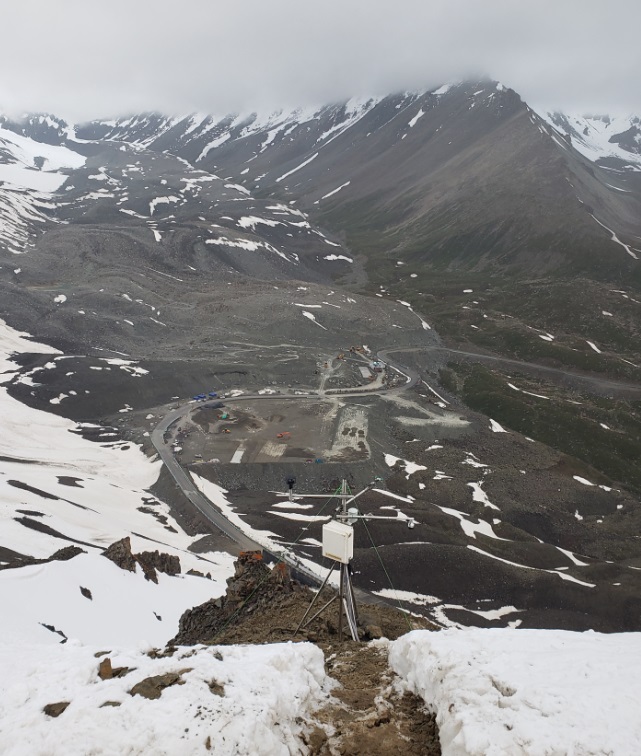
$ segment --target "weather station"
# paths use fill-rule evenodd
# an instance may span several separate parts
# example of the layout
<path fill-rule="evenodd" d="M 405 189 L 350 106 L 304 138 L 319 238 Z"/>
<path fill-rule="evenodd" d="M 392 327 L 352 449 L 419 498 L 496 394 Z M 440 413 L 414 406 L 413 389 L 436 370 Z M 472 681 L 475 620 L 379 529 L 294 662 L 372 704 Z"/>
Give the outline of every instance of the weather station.
<path fill-rule="evenodd" d="M 343 630 L 343 619 L 346 618 L 351 637 L 356 642 L 360 641 L 358 633 L 358 615 L 352 579 L 352 562 L 354 554 L 354 525 L 360 521 L 380 520 L 397 524 L 402 523 L 412 530 L 416 523 L 415 519 L 362 513 L 354 502 L 382 482 L 382 478 L 377 477 L 356 494 L 349 493 L 347 480 L 343 479 L 341 485 L 341 492 L 333 495 L 342 501 L 334 513 L 322 527 L 322 556 L 332 561 L 331 565 L 321 585 L 296 629 L 296 634 L 307 626 L 338 599 L 339 603 L 338 618 L 338 641 L 342 642 Z M 339 571 L 338 590 L 327 602 L 310 617 L 312 611 L 319 597 L 329 582 L 330 578 L 337 567 Z M 278 492 L 279 496 L 287 497 L 291 501 L 296 499 L 319 498 L 327 499 L 327 494 L 294 494 L 295 478 L 289 477 L 285 480 L 289 489 L 286 493 Z"/>

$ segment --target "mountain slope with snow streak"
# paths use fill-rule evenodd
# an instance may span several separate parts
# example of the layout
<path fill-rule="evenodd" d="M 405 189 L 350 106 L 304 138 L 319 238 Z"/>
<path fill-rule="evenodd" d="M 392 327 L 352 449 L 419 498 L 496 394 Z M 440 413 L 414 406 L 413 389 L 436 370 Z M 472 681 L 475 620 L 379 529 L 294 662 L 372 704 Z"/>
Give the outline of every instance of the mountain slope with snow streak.
<path fill-rule="evenodd" d="M 598 268 L 612 275 L 633 265 L 616 255 L 592 215 L 626 245 L 633 246 L 632 235 L 640 233 L 641 187 L 629 174 L 636 163 L 640 138 L 637 118 L 579 117 L 555 114 L 539 117 L 512 91 L 493 81 L 453 83 L 431 91 L 406 92 L 384 97 L 357 97 L 339 104 L 217 116 L 201 114 L 174 116 L 152 113 L 58 128 L 62 144 L 125 145 L 134 150 L 176 155 L 199 169 L 226 177 L 227 187 L 240 187 L 249 202 L 256 195 L 296 204 L 298 210 L 347 238 L 354 253 L 366 253 L 374 267 L 387 257 L 463 269 L 548 271 Z M 236 248 L 254 240 L 221 234 L 210 243 Z M 120 211 L 149 215 L 143 209 L 125 204 Z M 165 238 L 163 227 L 149 227 L 157 241 Z M 586 158 L 601 169 L 586 173 Z M 29 128 L 40 134 L 42 117 Z M 107 198 L 103 190 L 101 215 Z M 213 209 L 199 208 L 207 216 Z"/>

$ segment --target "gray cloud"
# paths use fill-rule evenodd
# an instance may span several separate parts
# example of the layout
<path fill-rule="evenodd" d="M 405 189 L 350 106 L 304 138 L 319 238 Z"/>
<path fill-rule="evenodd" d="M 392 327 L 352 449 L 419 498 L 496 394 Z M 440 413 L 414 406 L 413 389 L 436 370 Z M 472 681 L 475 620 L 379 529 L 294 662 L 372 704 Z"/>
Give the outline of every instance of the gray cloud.
<path fill-rule="evenodd" d="M 105 4 L 82 0 L 23 0 L 4 10 L 0 59 L 0 111 L 46 110 L 77 120 L 153 109 L 173 113 L 199 111 L 220 114 L 235 110 L 326 102 L 351 96 L 425 87 L 472 76 L 490 76 L 515 89 L 533 106 L 595 112 L 641 112 L 641 49 L 637 40 L 641 19 L 639 0 L 540 0 L 526 3 L 515 0 L 204 0 L 112 0 Z"/>

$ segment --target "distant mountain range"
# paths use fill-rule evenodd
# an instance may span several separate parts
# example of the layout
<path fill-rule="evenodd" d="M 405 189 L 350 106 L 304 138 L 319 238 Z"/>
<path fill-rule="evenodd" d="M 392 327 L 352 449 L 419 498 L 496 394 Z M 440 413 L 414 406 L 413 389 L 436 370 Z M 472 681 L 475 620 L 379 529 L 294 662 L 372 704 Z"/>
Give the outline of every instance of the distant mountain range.
<path fill-rule="evenodd" d="M 43 148 L 28 148 L 8 132 L 42 145 L 63 146 L 88 157 L 119 144 L 134 151 L 160 153 L 189 162 L 185 169 L 218 174 L 252 198 L 285 200 L 320 224 L 340 234 L 354 252 L 379 263 L 391 258 L 454 270 L 521 271 L 531 275 L 573 271 L 609 277 L 636 275 L 641 218 L 641 123 L 638 117 L 621 118 L 535 113 L 514 92 L 495 82 L 482 81 L 445 85 L 431 92 L 404 93 L 381 98 L 357 98 L 338 104 L 251 114 L 169 116 L 153 113 L 72 126 L 50 115 L 33 115 L 18 123 L 2 119 L 0 176 L 11 182 L 16 175 L 9 165 L 42 156 L 44 171 L 56 167 L 55 157 Z M 44 189 L 53 187 L 50 176 L 30 187 Z M 33 212 L 44 209 L 35 202 Z"/>

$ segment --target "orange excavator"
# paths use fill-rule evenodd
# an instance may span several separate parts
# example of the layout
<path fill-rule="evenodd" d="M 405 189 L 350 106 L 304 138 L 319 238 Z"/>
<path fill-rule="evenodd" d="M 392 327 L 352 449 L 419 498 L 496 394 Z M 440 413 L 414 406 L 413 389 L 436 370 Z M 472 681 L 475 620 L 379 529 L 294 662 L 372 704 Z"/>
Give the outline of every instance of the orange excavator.
<path fill-rule="evenodd" d="M 276 435 L 276 437 L 279 439 L 285 439 L 290 437 L 292 433 L 288 432 L 281 432 Z"/>

